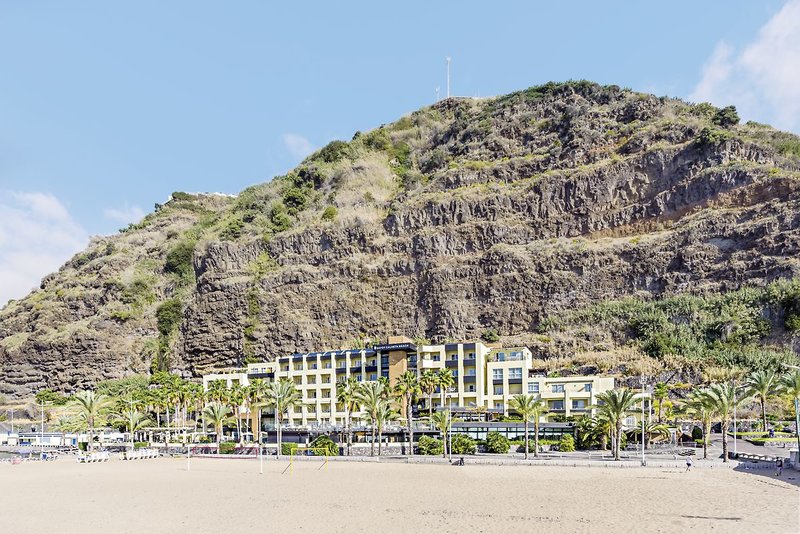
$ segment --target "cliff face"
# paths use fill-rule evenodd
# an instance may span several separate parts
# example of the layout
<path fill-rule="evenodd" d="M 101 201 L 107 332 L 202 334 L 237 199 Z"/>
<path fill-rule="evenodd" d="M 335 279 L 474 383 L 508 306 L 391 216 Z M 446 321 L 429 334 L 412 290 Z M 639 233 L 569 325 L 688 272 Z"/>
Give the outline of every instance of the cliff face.
<path fill-rule="evenodd" d="M 543 320 L 595 302 L 633 295 L 648 299 L 683 293 L 721 292 L 800 276 L 800 185 L 796 138 L 757 124 L 737 125 L 724 110 L 581 82 L 542 86 L 491 100 L 449 99 L 345 143 L 333 142 L 286 176 L 244 191 L 236 198 L 182 194 L 119 235 L 99 239 L 43 282 L 40 290 L 0 310 L 0 392 L 22 395 L 46 386 L 70 391 L 98 381 L 162 366 L 194 377 L 206 370 L 297 351 L 340 347 L 394 333 L 437 340 L 476 338 L 489 328 L 519 342 L 531 341 Z"/>

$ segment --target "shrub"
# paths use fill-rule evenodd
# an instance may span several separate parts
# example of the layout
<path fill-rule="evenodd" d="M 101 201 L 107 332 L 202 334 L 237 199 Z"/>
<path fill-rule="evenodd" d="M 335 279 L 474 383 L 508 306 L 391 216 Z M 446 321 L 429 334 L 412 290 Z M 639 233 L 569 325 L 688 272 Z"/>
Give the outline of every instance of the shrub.
<path fill-rule="evenodd" d="M 457 433 L 453 433 L 451 445 L 452 445 L 452 454 L 456 454 L 460 455 L 467 454 L 475 454 L 476 450 L 476 444 L 474 440 L 465 434 Z"/>
<path fill-rule="evenodd" d="M 293 455 L 299 447 L 297 443 L 281 443 L 281 455 Z"/>
<path fill-rule="evenodd" d="M 738 124 L 740 122 L 740 118 L 735 107 L 731 105 L 718 110 L 716 112 L 712 118 L 712 123 L 725 128 Z"/>
<path fill-rule="evenodd" d="M 559 441 L 558 448 L 560 452 L 575 452 L 575 444 L 573 436 L 569 434 L 564 434 Z"/>
<path fill-rule="evenodd" d="M 219 445 L 219 454 L 233 454 L 236 446 L 235 442 L 221 442 Z"/>
<path fill-rule="evenodd" d="M 331 221 L 335 220 L 336 216 L 337 216 L 338 212 L 337 208 L 333 206 L 327 206 L 323 212 L 321 218 L 324 221 Z"/>
<path fill-rule="evenodd" d="M 244 223 L 243 219 L 235 218 L 229 222 L 221 233 L 220 236 L 222 240 L 229 240 L 227 241 L 238 239 L 242 235 L 244 227 Z"/>
<path fill-rule="evenodd" d="M 349 150 L 349 145 L 345 142 L 338 140 L 334 140 L 329 143 L 318 152 L 314 159 L 320 159 L 325 162 L 330 163 L 334 163 L 348 156 Z"/>
<path fill-rule="evenodd" d="M 187 193 L 183 192 L 173 192 L 171 196 L 173 200 L 178 201 L 189 201 L 193 200 L 193 196 Z"/>
<path fill-rule="evenodd" d="M 712 147 L 717 146 L 728 140 L 732 136 L 728 132 L 708 127 L 704 127 L 701 131 L 697 139 L 697 144 L 703 147 Z"/>
<path fill-rule="evenodd" d="M 785 156 L 789 156 L 800 157 L 800 140 L 796 139 L 789 139 L 778 144 L 777 148 L 779 153 Z"/>
<path fill-rule="evenodd" d="M 270 215 L 270 220 L 273 226 L 274 232 L 281 232 L 289 229 L 292 225 L 292 221 L 287 212 L 286 207 L 282 204 L 278 203 L 273 206 Z"/>
<path fill-rule="evenodd" d="M 491 328 L 483 331 L 481 335 L 482 340 L 489 343 L 493 343 L 498 342 L 500 338 L 498 333 L 495 329 Z"/>
<path fill-rule="evenodd" d="M 163 336 L 169 336 L 178 326 L 182 318 L 182 303 L 177 299 L 169 299 L 161 304 L 157 309 L 156 314 L 158 331 Z"/>
<path fill-rule="evenodd" d="M 442 455 L 444 450 L 442 441 L 438 439 L 423 435 L 419 438 L 418 445 L 418 452 L 422 455 Z"/>
<path fill-rule="evenodd" d="M 145 448 L 149 446 L 149 443 L 147 442 L 134 442 L 134 449 L 136 449 Z"/>
<path fill-rule="evenodd" d="M 184 240 L 175 245 L 167 254 L 164 269 L 166 272 L 176 274 L 182 277 L 193 274 L 193 266 L 192 264 L 194 251 L 196 243 L 194 240 Z"/>
<path fill-rule="evenodd" d="M 692 438 L 695 442 L 696 441 L 700 440 L 702 443 L 703 437 L 703 433 L 702 429 L 698 426 L 694 426 L 692 429 L 692 434 L 691 432 Z"/>
<path fill-rule="evenodd" d="M 55 392 L 50 389 L 45 389 L 36 393 L 35 398 L 37 404 L 41 404 L 43 402 L 46 404 L 59 406 L 63 405 L 67 402 L 68 398 Z"/>
<path fill-rule="evenodd" d="M 283 193 L 283 203 L 288 209 L 289 213 L 295 213 L 302 210 L 306 207 L 308 200 L 304 191 L 297 187 L 290 187 Z"/>
<path fill-rule="evenodd" d="M 497 454 L 504 454 L 508 453 L 510 446 L 510 441 L 504 436 L 497 431 L 487 432 L 486 447 L 487 452 Z"/>
<path fill-rule="evenodd" d="M 311 442 L 310 447 L 325 450 L 319 451 L 314 451 L 314 454 L 318 455 L 333 456 L 337 456 L 339 453 L 339 447 L 329 436 L 321 435 Z"/>

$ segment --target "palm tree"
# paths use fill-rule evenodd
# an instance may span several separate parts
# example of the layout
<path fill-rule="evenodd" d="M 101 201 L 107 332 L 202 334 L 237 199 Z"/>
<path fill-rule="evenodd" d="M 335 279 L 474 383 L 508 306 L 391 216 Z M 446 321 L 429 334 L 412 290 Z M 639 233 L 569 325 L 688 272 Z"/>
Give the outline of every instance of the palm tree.
<path fill-rule="evenodd" d="M 363 382 L 358 388 L 356 394 L 356 400 L 361 406 L 362 410 L 366 412 L 371 424 L 371 442 L 370 455 L 374 457 L 374 445 L 376 437 L 376 428 L 379 410 L 382 402 L 386 402 L 384 383 L 377 381 Z"/>
<path fill-rule="evenodd" d="M 668 399 L 669 393 L 669 389 L 666 383 L 662 382 L 658 382 L 654 388 L 653 397 L 657 402 L 657 420 L 660 424 L 662 420 L 662 411 L 664 400 Z"/>
<path fill-rule="evenodd" d="M 336 398 L 338 403 L 342 404 L 345 412 L 345 423 L 346 445 L 347 457 L 351 454 L 352 437 L 351 424 L 351 415 L 357 406 L 357 402 L 356 395 L 359 383 L 354 376 L 349 376 L 347 379 L 339 381 L 336 386 Z"/>
<path fill-rule="evenodd" d="M 799 407 L 800 401 L 800 370 L 795 370 L 788 373 L 781 379 L 781 391 L 793 400 L 795 409 L 796 434 L 798 445 L 798 449 L 800 452 L 800 411 Z"/>
<path fill-rule="evenodd" d="M 216 442 L 218 449 L 221 442 L 222 434 L 224 425 L 230 421 L 230 409 L 227 405 L 217 401 L 214 401 L 207 405 L 204 410 L 204 417 L 214 427 L 216 435 Z"/>
<path fill-rule="evenodd" d="M 72 414 L 82 421 L 88 431 L 88 451 L 91 452 L 93 448 L 94 429 L 96 425 L 101 424 L 104 420 L 108 410 L 111 406 L 112 400 L 105 395 L 86 390 L 77 393 L 69 400 L 69 409 Z"/>
<path fill-rule="evenodd" d="M 376 411 L 376 419 L 375 419 L 378 435 L 378 456 L 381 456 L 382 435 L 384 426 L 387 422 L 399 419 L 399 413 L 391 407 L 391 403 L 384 398 L 380 403 Z"/>
<path fill-rule="evenodd" d="M 654 421 L 645 425 L 644 436 L 644 445 L 645 449 L 650 448 L 651 442 L 655 439 L 661 438 L 662 439 L 669 439 L 670 435 L 669 427 L 665 424 Z M 637 431 L 641 434 L 641 428 Z"/>
<path fill-rule="evenodd" d="M 288 413 L 289 409 L 299 406 L 302 402 L 301 394 L 294 382 L 285 378 L 283 378 L 275 382 L 269 384 L 265 401 L 265 406 L 273 407 L 275 411 L 275 417 L 277 433 L 277 454 L 279 459 L 281 455 L 282 441 L 282 426 L 284 414 Z"/>
<path fill-rule="evenodd" d="M 710 408 L 713 414 L 721 420 L 721 425 L 723 452 L 723 462 L 728 462 L 728 447 L 727 443 L 728 429 L 731 419 L 731 415 L 734 408 L 746 400 L 747 397 L 743 395 L 737 398 L 735 387 L 728 384 L 713 384 L 702 393 L 707 396 Z"/>
<path fill-rule="evenodd" d="M 151 426 L 152 422 L 147 415 L 135 408 L 132 405 L 128 407 L 112 414 L 114 424 L 124 427 L 126 431 L 130 433 L 131 439 L 131 449 L 134 449 L 134 433 L 139 430 L 147 426 Z"/>
<path fill-rule="evenodd" d="M 529 440 L 529 422 L 533 420 L 534 426 L 534 456 L 538 458 L 539 442 L 539 426 L 540 418 L 547 413 L 545 402 L 541 399 L 537 399 L 532 395 L 518 394 L 513 397 L 509 403 L 509 408 L 519 414 L 522 418 L 524 422 L 524 458 L 528 460 Z"/>
<path fill-rule="evenodd" d="M 251 432 L 254 440 L 260 445 L 261 441 L 260 433 L 261 427 L 261 407 L 266 396 L 268 387 L 266 382 L 261 379 L 253 379 L 249 385 L 245 388 L 245 398 L 247 413 L 247 418 L 249 422 Z"/>
<path fill-rule="evenodd" d="M 438 384 L 437 373 L 431 369 L 425 369 L 420 376 L 420 386 L 423 392 L 428 395 L 429 419 L 432 415 L 432 397 Z"/>
<path fill-rule="evenodd" d="M 441 399 L 441 405 L 442 409 L 444 409 L 446 398 L 446 394 L 447 390 L 455 384 L 455 380 L 452 373 L 448 369 L 440 369 L 437 373 L 437 384 L 440 389 Z"/>
<path fill-rule="evenodd" d="M 397 378 L 397 382 L 395 386 L 395 392 L 403 398 L 408 428 L 409 448 L 409 455 L 413 455 L 414 441 L 412 404 L 416 396 L 422 393 L 419 380 L 415 372 L 411 371 L 406 371 Z"/>
<path fill-rule="evenodd" d="M 746 382 L 746 387 L 750 395 L 758 397 L 761 408 L 762 416 L 762 427 L 763 431 L 767 432 L 766 405 L 767 401 L 775 394 L 779 384 L 779 380 L 774 371 L 762 370 L 751 373 Z"/>
<path fill-rule="evenodd" d="M 235 419 L 237 430 L 237 435 L 239 443 L 242 443 L 241 420 L 241 407 L 244 403 L 246 398 L 246 393 L 243 386 L 237 382 L 232 384 L 232 386 L 228 391 L 228 403 L 231 408 L 232 413 Z"/>
<path fill-rule="evenodd" d="M 448 434 L 452 426 L 452 424 L 455 420 L 449 410 L 442 410 L 436 412 L 430 419 L 430 423 L 436 428 L 438 429 L 441 434 L 443 443 L 443 457 L 446 457 L 448 449 L 447 444 Z"/>
<path fill-rule="evenodd" d="M 612 446 L 615 460 L 620 460 L 620 443 L 624 420 L 627 415 L 636 401 L 635 393 L 629 389 L 616 389 L 608 391 L 602 392 L 597 395 L 597 399 L 600 403 L 597 407 L 600 413 L 609 423 L 612 433 Z"/>
<path fill-rule="evenodd" d="M 707 449 L 709 442 L 709 435 L 711 431 L 712 418 L 714 414 L 713 410 L 713 406 L 706 390 L 694 391 L 689 397 L 688 397 L 683 406 L 689 415 L 700 422 L 703 434 L 703 459 L 707 459 Z"/>

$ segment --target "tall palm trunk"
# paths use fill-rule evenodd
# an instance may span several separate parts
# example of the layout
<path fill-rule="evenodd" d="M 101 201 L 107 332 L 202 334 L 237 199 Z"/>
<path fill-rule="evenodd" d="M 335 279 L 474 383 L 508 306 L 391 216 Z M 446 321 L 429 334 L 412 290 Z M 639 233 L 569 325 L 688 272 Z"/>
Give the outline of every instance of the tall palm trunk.
<path fill-rule="evenodd" d="M 433 410 L 432 401 L 433 395 L 433 391 L 429 391 L 428 397 L 429 399 L 429 418 L 432 417 Z"/>
<path fill-rule="evenodd" d="M 762 428 L 764 432 L 767 432 L 767 427 L 766 410 L 765 406 L 766 402 L 766 398 L 764 396 L 760 396 L 760 400 L 762 415 L 762 420 L 763 428 Z"/>
<path fill-rule="evenodd" d="M 351 411 L 348 405 L 346 408 L 345 430 L 346 434 L 346 442 L 347 456 L 351 455 L 352 438 L 351 417 Z"/>
<path fill-rule="evenodd" d="M 620 460 L 620 445 L 622 429 L 622 421 L 618 420 L 615 425 L 615 435 L 614 452 L 614 456 L 615 460 Z"/>
<path fill-rule="evenodd" d="M 722 426 L 721 430 L 722 434 L 723 462 L 728 462 L 728 452 L 727 437 L 728 433 L 727 430 L 728 424 L 728 420 L 724 419 L 722 422 Z"/>
<path fill-rule="evenodd" d="M 529 424 L 527 419 L 526 418 L 524 425 L 524 459 L 526 460 L 528 459 L 529 441 Z"/>
<path fill-rule="evenodd" d="M 534 457 L 538 459 L 539 441 L 539 423 L 538 416 L 534 422 Z"/>
<path fill-rule="evenodd" d="M 371 425 L 371 439 L 370 456 L 374 456 L 374 450 L 375 440 L 376 436 L 374 418 L 373 421 Z"/>
<path fill-rule="evenodd" d="M 704 422 L 703 429 L 703 459 L 708 459 L 708 445 L 709 437 L 711 426 L 709 421 L 706 425 Z"/>
<path fill-rule="evenodd" d="M 412 424 L 413 422 L 413 417 L 411 405 L 411 395 L 407 393 L 406 398 L 406 412 L 408 424 L 409 447 L 408 454 L 413 457 L 414 449 L 414 437 Z"/>
<path fill-rule="evenodd" d="M 379 427 L 378 432 L 378 454 L 379 458 L 381 456 L 382 440 L 382 428 Z"/>
<path fill-rule="evenodd" d="M 278 414 L 276 409 L 277 444 L 277 456 L 280 460 L 282 449 L 282 428 L 281 430 L 282 417 Z"/>

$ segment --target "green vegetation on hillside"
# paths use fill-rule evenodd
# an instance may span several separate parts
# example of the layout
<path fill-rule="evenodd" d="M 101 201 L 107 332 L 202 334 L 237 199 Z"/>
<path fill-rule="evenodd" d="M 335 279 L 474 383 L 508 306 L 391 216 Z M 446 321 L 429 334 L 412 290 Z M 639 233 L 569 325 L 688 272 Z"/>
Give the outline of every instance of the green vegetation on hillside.
<path fill-rule="evenodd" d="M 750 369 L 776 368 L 780 362 L 794 361 L 797 357 L 790 351 L 770 344 L 770 339 L 781 332 L 773 331 L 772 317 L 783 317 L 782 327 L 793 332 L 800 323 L 800 280 L 796 280 L 776 282 L 764 288 L 747 288 L 727 293 L 707 295 L 678 295 L 650 301 L 633 298 L 616 301 L 608 301 L 546 319 L 539 327 L 540 333 L 568 332 L 587 328 L 591 331 L 615 333 L 616 341 L 622 344 L 631 343 L 649 356 L 659 360 L 673 354 L 689 360 L 712 362 L 724 366 L 735 366 Z"/>

